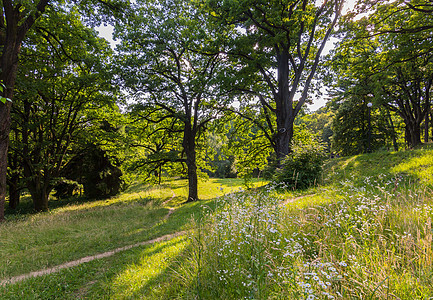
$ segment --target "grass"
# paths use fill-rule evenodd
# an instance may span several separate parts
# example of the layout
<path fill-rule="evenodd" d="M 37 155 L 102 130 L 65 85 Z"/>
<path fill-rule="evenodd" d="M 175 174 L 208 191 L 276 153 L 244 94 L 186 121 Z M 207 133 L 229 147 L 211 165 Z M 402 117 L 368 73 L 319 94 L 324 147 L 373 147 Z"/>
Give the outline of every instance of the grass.
<path fill-rule="evenodd" d="M 122 195 L 105 201 L 91 201 L 59 206 L 49 213 L 12 217 L 4 224 L 0 225 L 0 277 L 4 278 L 49 266 L 181 230 L 193 229 L 190 234 L 169 241 L 139 247 L 53 274 L 2 287 L 0 293 L 2 299 L 282 299 L 427 299 L 433 296 L 433 256 L 432 239 L 433 196 L 432 189 L 433 148 L 426 148 L 400 152 L 382 152 L 330 160 L 326 165 L 322 185 L 302 192 L 273 190 L 268 186 L 241 193 L 242 181 L 232 179 L 210 180 L 199 185 L 202 201 L 186 204 L 186 180 L 173 180 L 160 186 L 134 185 Z M 176 209 L 169 219 L 163 220 L 169 208 Z"/>
<path fill-rule="evenodd" d="M 418 182 L 423 185 L 433 186 L 433 144 L 428 144 L 423 147 L 413 150 L 395 152 L 381 151 L 373 153 L 341 158 L 329 160 L 325 166 L 326 170 L 324 180 L 324 184 L 330 184 L 344 180 L 349 179 L 356 184 L 363 184 L 363 179 L 368 178 L 382 176 L 394 177 L 404 176 L 413 182 Z"/>
<path fill-rule="evenodd" d="M 198 203 L 192 203 L 181 207 L 180 203 L 185 201 L 187 196 L 186 190 L 187 180 L 177 180 L 161 186 L 154 186 L 139 184 L 132 186 L 122 195 L 106 200 L 74 202 L 67 205 L 58 207 L 47 213 L 29 214 L 17 218 L 13 216 L 5 223 L 0 226 L 0 278 L 6 278 L 49 267 L 86 256 L 92 255 L 178 231 L 190 229 L 189 220 L 193 214 L 199 214 L 201 203 L 206 203 L 212 195 L 221 195 L 225 192 L 241 188 L 242 180 L 228 180 L 223 182 L 226 190 L 221 190 L 221 180 L 214 179 L 200 184 L 200 193 L 205 201 Z M 170 206 L 180 207 L 170 219 L 164 220 Z M 176 196 L 164 207 L 160 204 L 173 198 L 173 191 Z"/>
<path fill-rule="evenodd" d="M 1 289 L 1 299 L 103 299 L 140 299 L 139 295 L 146 294 L 151 295 L 158 292 L 163 288 L 166 290 L 171 286 L 165 275 L 167 271 L 173 263 L 173 259 L 179 255 L 189 243 L 185 237 L 180 237 L 172 240 L 156 244 L 137 248 L 122 252 L 108 258 L 97 260 L 47 276 L 40 278 L 33 278 Z"/>

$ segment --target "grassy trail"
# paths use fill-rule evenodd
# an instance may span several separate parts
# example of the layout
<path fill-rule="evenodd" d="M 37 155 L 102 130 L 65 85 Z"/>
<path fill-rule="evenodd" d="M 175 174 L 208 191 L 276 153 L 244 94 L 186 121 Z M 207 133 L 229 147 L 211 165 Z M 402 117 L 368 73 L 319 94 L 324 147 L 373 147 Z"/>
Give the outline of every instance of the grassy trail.
<path fill-rule="evenodd" d="M 7 279 L 0 281 L 0 286 L 5 286 L 9 284 L 13 284 L 33 277 L 37 277 L 45 275 L 49 275 L 53 273 L 61 271 L 63 269 L 75 267 L 92 261 L 98 259 L 106 258 L 112 256 L 117 253 L 128 250 L 134 248 L 151 244 L 164 242 L 180 236 L 185 235 L 188 231 L 181 231 L 175 233 L 162 236 L 154 239 L 123 247 L 119 248 L 106 252 L 95 255 L 82 258 L 78 260 L 68 262 L 51 268 L 33 272 L 17 276 Z"/>
<path fill-rule="evenodd" d="M 160 237 L 126 246 L 102 253 L 90 256 L 88 256 L 53 267 L 24 274 L 10 278 L 2 280 L 0 280 L 0 286 L 5 286 L 9 284 L 13 284 L 33 277 L 37 277 L 45 275 L 49 275 L 53 273 L 58 272 L 63 269 L 75 267 L 84 263 L 90 262 L 94 260 L 109 257 L 119 252 L 125 251 L 134 248 L 151 244 L 158 243 L 172 239 L 180 236 L 186 234 L 187 231 L 181 231 L 171 234 L 164 235 Z M 175 210 L 174 208 L 170 208 L 167 214 L 162 218 L 165 222 Z M 162 205 L 166 205 L 176 197 L 176 194 L 172 191 L 173 194 L 171 198 L 163 202 Z"/>

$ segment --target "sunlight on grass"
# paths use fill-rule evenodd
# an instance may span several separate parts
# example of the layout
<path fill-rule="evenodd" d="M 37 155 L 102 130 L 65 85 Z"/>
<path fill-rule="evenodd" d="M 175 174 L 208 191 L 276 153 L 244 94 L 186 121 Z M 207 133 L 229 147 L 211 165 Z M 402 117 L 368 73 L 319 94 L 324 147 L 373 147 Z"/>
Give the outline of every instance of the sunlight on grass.
<path fill-rule="evenodd" d="M 161 277 L 164 272 L 172 262 L 172 260 L 184 250 L 189 243 L 186 237 L 178 237 L 167 242 L 159 243 L 145 249 L 142 253 L 139 261 L 133 264 L 126 266 L 124 271 L 116 276 L 110 286 L 111 299 L 124 299 L 128 298 L 133 299 L 140 299 L 145 294 L 149 293 L 150 291 L 155 292 L 154 288 L 158 289 L 156 282 L 164 282 L 167 278 Z"/>
<path fill-rule="evenodd" d="M 1 225 L 0 230 L 2 238 L 0 242 L 0 278 L 11 276 L 56 265 L 63 262 L 106 251 L 121 246 L 148 239 L 154 233 L 150 228 L 165 216 L 168 210 L 162 208 L 152 209 L 148 206 L 135 204 L 127 206 L 114 206 L 93 208 L 85 211 L 72 211 L 62 214 L 41 214 L 21 222 L 12 222 Z"/>
<path fill-rule="evenodd" d="M 111 249 L 180 230 L 189 229 L 188 221 L 192 213 L 198 213 L 200 206 L 207 203 L 210 199 L 241 188 L 243 181 L 239 179 L 211 179 L 199 184 L 199 194 L 206 200 L 181 206 L 187 196 L 187 180 L 173 180 L 161 185 L 135 184 L 122 194 L 110 199 L 71 204 L 64 207 L 55 208 L 49 212 L 30 215 L 24 218 L 8 221 L 0 226 L 0 279 L 56 265 L 85 256 L 107 251 Z M 168 208 L 163 208 L 159 205 L 172 198 L 174 192 L 176 196 L 166 207 L 177 207 L 178 209 L 168 221 L 164 219 L 168 212 Z M 263 185 L 263 181 L 256 181 L 255 186 Z"/>
<path fill-rule="evenodd" d="M 219 209 L 210 212 L 206 221 L 196 231 L 194 238 L 203 242 L 193 244 L 195 253 L 200 253 L 199 257 L 189 258 L 189 266 L 201 265 L 201 290 L 197 292 L 205 299 L 223 298 L 228 299 L 250 298 L 267 299 L 385 299 L 390 295 L 399 299 L 426 299 L 431 296 L 432 234 L 433 201 L 431 191 L 402 185 L 395 190 L 394 183 L 388 181 L 376 182 L 367 176 L 364 187 L 348 182 L 338 189 L 317 195 L 300 198 L 288 203 L 286 210 L 280 210 L 277 204 L 280 200 L 272 197 L 268 194 L 232 194 L 220 200 Z M 194 267 L 191 268 L 189 282 L 194 283 Z"/>
<path fill-rule="evenodd" d="M 409 158 L 405 161 L 392 168 L 391 171 L 396 174 L 401 173 L 406 173 L 411 175 L 415 178 L 419 179 L 423 184 L 433 185 L 433 151 L 426 151 L 418 156 Z"/>

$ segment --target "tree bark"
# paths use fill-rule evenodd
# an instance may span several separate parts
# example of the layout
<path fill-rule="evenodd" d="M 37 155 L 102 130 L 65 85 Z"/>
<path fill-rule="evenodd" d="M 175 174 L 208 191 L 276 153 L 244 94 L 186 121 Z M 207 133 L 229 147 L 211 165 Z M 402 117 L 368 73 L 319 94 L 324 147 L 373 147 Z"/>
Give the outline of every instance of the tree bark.
<path fill-rule="evenodd" d="M 189 154 L 189 158 L 187 154 L 188 179 L 188 188 L 189 186 L 188 194 L 188 198 L 187 202 L 191 202 L 199 200 L 198 199 L 198 183 L 197 168 L 195 160 L 196 158 L 195 150 L 194 152 Z"/>
<path fill-rule="evenodd" d="M 280 127 L 276 136 L 277 157 L 278 165 L 280 165 L 282 160 L 285 157 L 291 152 L 291 146 L 290 148 L 291 141 L 293 137 L 293 122 L 288 122 L 288 124 L 284 127 Z"/>
<path fill-rule="evenodd" d="M 421 139 L 421 128 L 419 123 L 417 122 L 411 122 L 409 119 L 406 125 L 406 140 L 408 144 L 409 147 L 412 148 L 422 144 Z"/>
<path fill-rule="evenodd" d="M 0 222 L 4 220 L 4 210 L 6 193 L 7 185 L 6 187 L 7 169 L 7 156 L 9 144 L 9 137 L 11 121 L 11 102 L 8 101 L 4 104 L 0 103 Z M 1 69 L 0 80 L 6 87 L 3 96 L 12 100 L 18 64 L 18 55 L 20 48 L 17 44 L 16 38 L 10 36 L 11 34 L 16 33 L 16 25 L 15 27 L 7 31 L 6 42 L 4 46 L 3 54 L 1 60 Z M 10 32 L 15 30 L 15 32 Z"/>
<path fill-rule="evenodd" d="M 391 136 L 393 144 L 394 150 L 395 151 L 399 151 L 399 149 L 396 136 L 395 128 L 393 123 L 391 114 L 390 114 L 389 110 L 385 110 L 387 111 L 387 120 L 389 124 L 391 131 Z"/>
<path fill-rule="evenodd" d="M 48 201 L 50 190 L 50 189 L 36 180 L 31 183 L 27 184 L 27 186 L 31 195 L 33 201 L 34 207 L 35 212 L 48 211 Z"/>
<path fill-rule="evenodd" d="M 7 154 L 9 142 L 10 120 L 10 114 L 11 104 L 8 102 L 5 104 L 0 103 L 0 222 L 4 220 L 4 210 L 6 194 L 7 186 L 6 180 L 7 176 Z"/>
<path fill-rule="evenodd" d="M 190 123 L 185 124 L 184 132 L 183 147 L 185 152 L 186 158 L 186 162 L 188 170 L 188 198 L 186 202 L 192 202 L 198 200 L 198 181 L 196 159 L 196 153 L 195 136 L 196 136 L 195 132 L 191 127 Z"/>
<path fill-rule="evenodd" d="M 281 53 L 277 53 L 276 57 L 278 64 L 278 92 L 275 96 L 276 109 L 275 111 L 276 115 L 277 131 L 275 137 L 276 150 L 277 150 L 276 154 L 278 166 L 280 166 L 282 159 L 288 155 L 291 151 L 290 145 L 293 135 L 294 110 L 292 106 L 293 95 L 290 90 L 289 81 L 289 54 L 285 48 Z"/>

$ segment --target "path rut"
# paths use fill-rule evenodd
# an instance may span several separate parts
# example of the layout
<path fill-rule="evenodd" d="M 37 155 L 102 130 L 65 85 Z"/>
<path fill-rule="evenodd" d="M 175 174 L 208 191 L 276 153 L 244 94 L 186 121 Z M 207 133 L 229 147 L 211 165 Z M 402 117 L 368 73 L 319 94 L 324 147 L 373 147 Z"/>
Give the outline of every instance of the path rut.
<path fill-rule="evenodd" d="M 37 277 L 54 273 L 59 271 L 63 269 L 74 267 L 79 265 L 85 263 L 98 259 L 109 257 L 117 253 L 141 246 L 147 245 L 164 241 L 170 240 L 176 237 L 186 234 L 186 231 L 182 231 L 171 234 L 168 234 L 157 238 L 134 244 L 122 247 L 109 251 L 95 255 L 86 257 L 49 268 L 13 277 L 6 279 L 0 281 L 0 286 L 4 286 L 8 284 L 13 284 L 33 277 Z M 174 211 L 174 209 L 170 208 L 168 213 L 162 220 L 167 220 Z M 165 204 L 172 200 L 176 196 L 173 191 L 173 196 L 162 204 Z"/>

